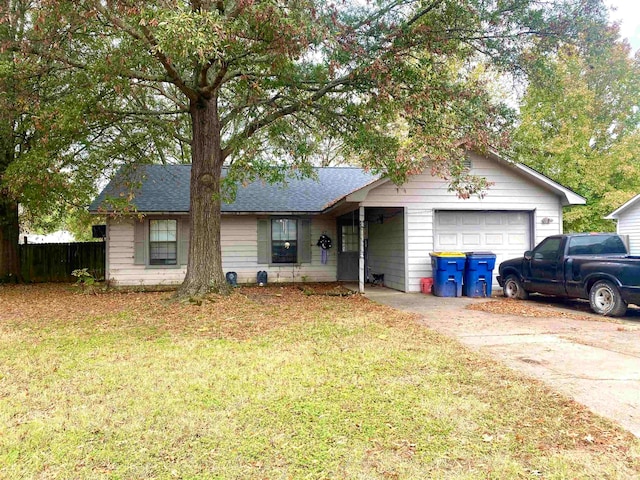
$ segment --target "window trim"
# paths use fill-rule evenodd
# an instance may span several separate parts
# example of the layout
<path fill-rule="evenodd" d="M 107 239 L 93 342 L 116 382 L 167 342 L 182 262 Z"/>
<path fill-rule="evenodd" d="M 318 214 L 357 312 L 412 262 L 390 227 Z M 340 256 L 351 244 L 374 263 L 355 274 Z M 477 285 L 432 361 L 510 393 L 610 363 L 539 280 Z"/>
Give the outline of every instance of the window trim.
<path fill-rule="evenodd" d="M 185 269 L 188 261 L 188 248 L 189 240 L 188 235 L 190 227 L 190 216 L 186 215 L 146 215 L 141 219 L 134 219 L 134 245 L 133 266 L 141 266 L 145 269 L 155 270 L 156 269 Z M 150 263 L 150 220 L 175 220 L 177 223 L 177 253 L 176 264 L 159 264 L 154 265 Z"/>
<path fill-rule="evenodd" d="M 299 215 L 276 215 L 270 215 L 258 216 L 256 220 L 258 233 L 258 245 L 256 261 L 258 265 L 274 268 L 300 267 L 304 265 L 309 265 L 313 264 L 313 257 L 311 236 L 312 226 L 312 217 Z M 296 263 L 274 263 L 272 260 L 272 219 L 284 219 L 297 220 L 297 258 Z"/>
<path fill-rule="evenodd" d="M 179 253 L 179 223 L 178 219 L 172 218 L 150 218 L 147 223 L 148 236 L 147 240 L 148 246 L 148 255 L 147 262 L 149 266 L 156 267 L 173 267 L 180 264 Z M 174 263 L 152 263 L 152 244 L 156 244 L 158 243 L 171 243 L 175 244 L 175 256 Z M 175 228 L 175 240 L 171 241 L 152 241 L 152 222 L 174 222 Z M 164 259 L 166 262 L 167 258 Z"/>
<path fill-rule="evenodd" d="M 269 218 L 269 257 L 270 261 L 268 265 L 279 266 L 300 265 L 300 236 L 301 234 L 299 230 L 300 224 L 300 220 L 298 217 L 282 216 L 273 216 Z M 273 230 L 273 223 L 279 220 L 295 221 L 296 229 L 295 239 L 296 245 L 296 258 L 294 262 L 276 262 L 273 260 L 274 256 L 273 245 L 274 247 Z M 288 242 L 292 240 L 284 240 Z"/>

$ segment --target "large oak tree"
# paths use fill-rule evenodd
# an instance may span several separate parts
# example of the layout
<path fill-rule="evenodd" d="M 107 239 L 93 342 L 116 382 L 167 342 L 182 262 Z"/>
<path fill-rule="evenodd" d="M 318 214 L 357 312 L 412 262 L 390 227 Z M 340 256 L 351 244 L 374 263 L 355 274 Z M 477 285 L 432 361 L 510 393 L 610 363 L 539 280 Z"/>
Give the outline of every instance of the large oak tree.
<path fill-rule="evenodd" d="M 102 92 L 111 99 L 118 95 L 129 102 L 112 101 L 97 110 L 124 118 L 171 118 L 176 127 L 172 138 L 188 141 L 192 161 L 190 250 L 187 271 L 180 293 L 187 296 L 225 289 L 220 250 L 220 212 L 223 195 L 241 180 L 256 176 L 272 181 L 283 180 L 285 171 L 308 175 L 319 138 L 338 139 L 347 155 L 399 182 L 409 173 L 430 167 L 433 173 L 451 179 L 453 188 L 465 197 L 486 186 L 455 168 L 461 143 L 484 149 L 502 143 L 507 109 L 491 95 L 490 76 L 507 72 L 517 76 L 536 66 L 537 59 L 560 44 L 604 23 L 606 16 L 600 0 L 496 0 L 459 0 L 344 2 L 338 8 L 329 2 L 310 0 L 154 0 L 46 0 L 32 16 L 41 36 L 33 52 L 66 68 L 83 72 L 92 92 Z M 231 166 L 226 181 L 221 178 L 223 165 Z"/>

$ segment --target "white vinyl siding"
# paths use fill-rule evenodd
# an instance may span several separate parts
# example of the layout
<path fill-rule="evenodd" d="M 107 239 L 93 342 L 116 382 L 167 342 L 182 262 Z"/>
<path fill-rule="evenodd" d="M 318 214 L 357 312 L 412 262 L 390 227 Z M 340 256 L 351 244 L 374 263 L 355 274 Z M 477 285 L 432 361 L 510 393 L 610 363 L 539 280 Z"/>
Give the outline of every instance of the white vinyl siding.
<path fill-rule="evenodd" d="M 257 218 L 253 216 L 223 216 L 221 230 L 223 272 L 235 271 L 238 275 L 238 283 L 255 283 L 258 270 L 267 270 L 269 282 L 302 282 L 303 278 L 309 282 L 323 282 L 336 281 L 336 251 L 335 247 L 328 251 L 328 261 L 325 265 L 321 263 L 321 250 L 316 243 L 321 234 L 325 233 L 335 240 L 336 236 L 335 219 L 326 217 L 321 218 L 313 217 L 311 223 L 311 250 L 312 258 L 310 264 L 276 266 L 257 264 Z M 150 268 L 145 265 L 134 265 L 134 220 L 130 218 L 109 219 L 107 231 L 108 239 L 109 279 L 114 285 L 131 286 L 158 285 L 176 285 L 182 282 L 186 273 L 186 267 L 163 268 L 156 266 Z"/>
<path fill-rule="evenodd" d="M 273 265 L 275 264 L 257 264 L 257 236 L 256 217 L 224 217 L 223 222 L 223 237 L 225 231 L 232 232 L 243 231 L 246 236 L 245 241 L 250 243 L 253 252 L 251 265 L 243 265 L 242 269 L 238 267 L 232 268 L 233 263 L 228 257 L 233 254 L 234 246 L 223 243 L 223 268 L 227 271 L 232 270 L 238 272 L 239 283 L 250 283 L 256 281 L 257 270 L 267 271 L 269 283 L 290 282 L 332 282 L 337 280 L 336 274 L 337 270 L 336 223 L 335 218 L 323 217 L 311 217 L 311 226 L 310 242 L 311 250 L 311 263 L 306 263 Z M 328 257 L 326 265 L 321 263 L 321 248 L 317 245 L 317 241 L 323 233 L 329 236 L 334 242 L 334 247 L 328 250 Z"/>
<path fill-rule="evenodd" d="M 447 183 L 443 180 L 426 173 L 413 176 L 405 185 L 397 186 L 390 182 L 382 184 L 369 192 L 361 205 L 368 207 L 405 207 L 407 220 L 407 256 L 408 268 L 407 275 L 408 291 L 416 292 L 420 290 L 420 278 L 431 276 L 431 265 L 429 253 L 434 251 L 434 233 L 433 228 L 434 210 L 467 210 L 482 211 L 491 210 L 531 212 L 533 227 L 531 242 L 533 246 L 549 235 L 561 233 L 562 226 L 560 197 L 549 190 L 534 183 L 516 170 L 471 152 L 472 168 L 471 173 L 486 177 L 492 184 L 483 200 L 475 196 L 465 200 L 448 191 Z M 550 223 L 542 223 L 542 218 L 548 218 Z"/>
<path fill-rule="evenodd" d="M 370 222 L 368 226 L 368 250 L 367 254 L 368 266 L 372 274 L 384 274 L 384 286 L 398 290 L 405 290 L 405 251 L 404 218 L 402 210 L 399 214 L 387 219 L 381 224 Z"/>
<path fill-rule="evenodd" d="M 626 210 L 620 214 L 619 214 L 617 222 L 617 234 L 628 236 L 628 244 L 631 255 L 640 255 L 640 205 L 635 204 L 631 206 Z"/>
<path fill-rule="evenodd" d="M 121 217 L 107 220 L 107 233 L 108 241 L 107 245 L 109 262 L 109 281 L 114 285 L 142 286 L 149 285 L 172 285 L 181 283 L 186 273 L 186 266 L 168 266 L 164 268 L 160 266 L 154 266 L 150 268 L 144 264 L 134 264 L 134 222 L 133 218 Z"/>

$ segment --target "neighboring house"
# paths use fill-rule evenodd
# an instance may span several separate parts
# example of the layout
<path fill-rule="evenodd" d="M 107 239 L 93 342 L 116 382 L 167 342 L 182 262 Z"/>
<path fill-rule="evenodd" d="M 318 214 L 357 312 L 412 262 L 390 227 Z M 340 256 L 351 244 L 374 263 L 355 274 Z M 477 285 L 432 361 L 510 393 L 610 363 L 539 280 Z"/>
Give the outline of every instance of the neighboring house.
<path fill-rule="evenodd" d="M 255 282 L 257 271 L 266 270 L 269 282 L 332 281 L 360 281 L 361 289 L 370 274 L 384 274 L 384 285 L 402 291 L 420 291 L 420 278 L 431 276 L 430 251 L 493 251 L 499 261 L 520 255 L 547 236 L 562 232 L 562 206 L 586 203 L 584 198 L 527 167 L 504 160 L 495 155 L 483 156 L 470 152 L 470 172 L 485 177 L 493 184 L 484 198 L 461 199 L 449 190 L 446 182 L 427 173 L 411 176 L 403 186 L 397 186 L 385 178 L 377 178 L 357 168 L 321 168 L 316 170 L 318 179 L 289 180 L 286 187 L 255 182 L 238 188 L 236 201 L 222 206 L 221 240 L 224 272 L 237 272 L 239 283 Z M 133 199 L 137 214 L 115 216 L 107 220 L 107 280 L 116 285 L 179 284 L 185 276 L 189 236 L 189 189 L 190 165 L 161 166 L 151 165 L 137 169 L 140 186 Z M 116 177 L 90 206 L 93 213 L 109 212 L 108 197 L 123 195 L 123 179 Z M 333 247 L 324 253 L 317 243 L 323 233 L 332 239 Z"/>
<path fill-rule="evenodd" d="M 637 195 L 628 201 L 610 214 L 604 218 L 617 221 L 617 233 L 625 237 L 628 244 L 629 250 L 632 255 L 640 255 L 640 195 Z"/>

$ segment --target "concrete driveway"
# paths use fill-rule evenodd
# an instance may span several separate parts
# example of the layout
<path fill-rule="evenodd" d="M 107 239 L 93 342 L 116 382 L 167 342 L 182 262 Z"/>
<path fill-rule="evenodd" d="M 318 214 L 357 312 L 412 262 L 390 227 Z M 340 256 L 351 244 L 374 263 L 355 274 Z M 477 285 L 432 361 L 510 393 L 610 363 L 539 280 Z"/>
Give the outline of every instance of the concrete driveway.
<path fill-rule="evenodd" d="M 592 411 L 613 420 L 640 438 L 640 310 L 631 310 L 626 318 L 621 320 L 607 319 L 587 312 L 584 303 L 575 303 L 568 306 L 553 299 L 538 296 L 527 302 L 543 317 L 527 317 L 509 314 L 490 313 L 467 309 L 469 305 L 495 300 L 488 299 L 444 298 L 420 294 L 407 294 L 380 287 L 369 287 L 364 295 L 376 302 L 420 314 L 425 325 L 432 329 L 457 339 L 468 346 L 486 353 L 514 369 L 544 382 L 554 389 L 589 407 Z M 581 319 L 562 317 L 574 315 Z"/>

